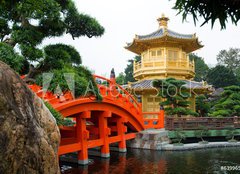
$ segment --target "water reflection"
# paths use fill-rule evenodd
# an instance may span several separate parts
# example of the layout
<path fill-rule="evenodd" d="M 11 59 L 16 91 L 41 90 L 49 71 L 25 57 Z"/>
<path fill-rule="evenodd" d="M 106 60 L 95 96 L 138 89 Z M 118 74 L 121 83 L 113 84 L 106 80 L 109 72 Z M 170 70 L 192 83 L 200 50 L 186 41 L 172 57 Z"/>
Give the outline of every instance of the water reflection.
<path fill-rule="evenodd" d="M 80 173 L 85 174 L 92 174 L 90 173 L 99 174 L 164 174 L 210 174 L 215 173 L 217 174 L 240 173 L 240 171 L 225 171 L 221 170 L 221 166 L 240 166 L 240 157 L 239 159 L 240 149 L 238 148 L 222 148 L 220 149 L 211 149 L 190 151 L 180 152 L 166 152 L 145 150 L 133 149 L 129 149 L 127 154 L 112 152 L 110 159 L 104 159 L 96 157 L 91 158 L 91 163 L 87 166 L 80 166 L 71 164 L 61 163 L 61 169 L 63 174 L 76 174 Z"/>

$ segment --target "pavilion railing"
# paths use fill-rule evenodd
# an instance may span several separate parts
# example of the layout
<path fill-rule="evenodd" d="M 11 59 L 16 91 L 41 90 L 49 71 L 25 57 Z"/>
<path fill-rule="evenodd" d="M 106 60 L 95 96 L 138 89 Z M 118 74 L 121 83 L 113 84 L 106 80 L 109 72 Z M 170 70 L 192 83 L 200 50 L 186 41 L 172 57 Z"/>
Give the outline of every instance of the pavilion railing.
<path fill-rule="evenodd" d="M 240 128 L 240 117 L 226 117 L 222 118 L 204 117 L 165 117 L 165 129 L 170 130 L 175 130 L 179 128 L 185 130 L 195 130 L 202 129 L 203 126 L 209 129 L 215 130 L 219 129 L 223 129 L 231 127 L 238 128 Z"/>
<path fill-rule="evenodd" d="M 152 128 L 159 129 L 164 128 L 164 110 L 160 110 L 159 112 L 142 112 L 143 119 L 144 123 L 144 128 L 147 129 Z"/>

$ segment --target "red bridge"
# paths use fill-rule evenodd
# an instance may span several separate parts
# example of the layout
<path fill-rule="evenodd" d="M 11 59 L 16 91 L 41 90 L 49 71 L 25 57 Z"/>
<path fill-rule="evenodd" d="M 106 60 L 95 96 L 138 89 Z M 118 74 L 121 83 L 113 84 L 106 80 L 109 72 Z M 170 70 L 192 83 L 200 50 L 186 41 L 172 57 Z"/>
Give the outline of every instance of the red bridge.
<path fill-rule="evenodd" d="M 96 81 L 100 81 L 104 83 L 97 84 L 99 91 L 103 98 L 101 102 L 96 101 L 94 97 L 82 97 L 74 99 L 70 93 L 67 93 L 60 97 L 58 97 L 50 92 L 43 93 L 42 88 L 36 85 L 29 85 L 30 88 L 40 97 L 49 103 L 66 118 L 71 118 L 77 123 L 71 127 L 66 127 L 60 126 L 61 137 L 61 141 L 58 153 L 60 155 L 74 152 L 78 152 L 78 164 L 88 164 L 88 149 L 98 147 L 101 149 L 101 157 L 110 157 L 110 150 L 109 145 L 113 143 L 118 143 L 119 152 L 126 152 L 126 140 L 133 139 L 135 138 L 137 132 L 150 128 L 164 128 L 164 113 L 163 109 L 158 112 L 144 112 L 143 114 L 141 104 L 137 102 L 135 98 L 115 82 L 115 78 L 108 79 L 95 75 L 94 77 Z"/>

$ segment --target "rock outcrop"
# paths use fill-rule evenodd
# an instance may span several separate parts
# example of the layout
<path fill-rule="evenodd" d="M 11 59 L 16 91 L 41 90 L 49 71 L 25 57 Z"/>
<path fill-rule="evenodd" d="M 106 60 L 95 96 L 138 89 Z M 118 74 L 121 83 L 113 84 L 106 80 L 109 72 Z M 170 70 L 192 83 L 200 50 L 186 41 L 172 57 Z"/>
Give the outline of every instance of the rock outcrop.
<path fill-rule="evenodd" d="M 31 173 L 51 174 L 60 173 L 59 168 L 57 151 L 59 146 L 60 136 L 55 120 L 47 108 L 46 108 L 41 99 L 31 92 L 18 75 L 5 64 L 0 61 L 0 174 L 33 174 Z"/>

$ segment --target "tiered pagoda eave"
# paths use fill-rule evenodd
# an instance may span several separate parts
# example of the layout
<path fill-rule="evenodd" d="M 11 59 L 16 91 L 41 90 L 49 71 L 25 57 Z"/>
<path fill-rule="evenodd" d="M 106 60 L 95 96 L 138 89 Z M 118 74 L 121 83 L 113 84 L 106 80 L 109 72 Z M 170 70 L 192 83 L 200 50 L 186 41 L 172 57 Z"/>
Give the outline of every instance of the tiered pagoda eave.
<path fill-rule="evenodd" d="M 190 53 L 204 46 L 198 40 L 198 39 L 195 34 L 180 34 L 163 27 L 161 27 L 161 28 L 154 32 L 150 34 L 146 35 L 135 35 L 135 37 L 131 43 L 127 43 L 127 45 L 125 48 L 139 55 L 144 51 L 150 48 L 158 47 L 160 45 L 166 47 L 177 47 L 183 49 L 186 53 Z"/>

